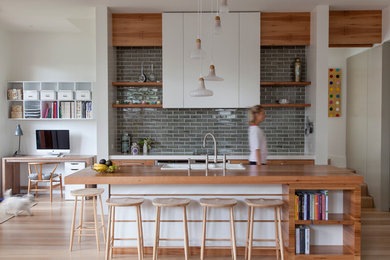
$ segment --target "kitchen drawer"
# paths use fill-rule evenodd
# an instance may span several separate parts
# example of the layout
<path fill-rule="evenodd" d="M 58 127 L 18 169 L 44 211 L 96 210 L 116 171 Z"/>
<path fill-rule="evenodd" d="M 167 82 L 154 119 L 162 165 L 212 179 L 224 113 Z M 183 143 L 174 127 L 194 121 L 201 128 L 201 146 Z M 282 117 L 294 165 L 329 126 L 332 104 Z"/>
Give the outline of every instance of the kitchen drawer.
<path fill-rule="evenodd" d="M 41 90 L 40 95 L 41 100 L 46 100 L 46 101 L 50 100 L 51 101 L 56 99 L 56 92 L 53 90 Z"/>
<path fill-rule="evenodd" d="M 85 168 L 85 162 L 66 162 L 65 164 L 64 162 L 65 174 L 65 175 L 69 175 L 69 174 L 74 172 Z"/>
<path fill-rule="evenodd" d="M 151 166 L 155 165 L 155 161 L 153 160 L 110 160 L 112 161 L 114 165 L 121 166 L 141 165 L 147 165 Z"/>
<path fill-rule="evenodd" d="M 24 96 L 24 100 L 39 100 L 38 91 L 39 90 L 25 90 L 24 93 L 23 98 Z"/>
<path fill-rule="evenodd" d="M 300 159 L 283 159 L 285 160 L 279 159 L 269 159 L 271 160 L 267 160 L 267 164 L 270 165 L 314 165 L 314 160 L 306 159 L 308 160 Z M 235 164 L 240 164 L 249 165 L 249 161 L 247 160 L 230 160 L 230 163 Z"/>
<path fill-rule="evenodd" d="M 87 90 L 80 90 L 76 91 L 76 100 L 91 100 L 91 92 Z"/>
<path fill-rule="evenodd" d="M 71 90 L 60 90 L 62 91 L 58 91 L 58 100 L 73 100 L 73 91 Z"/>

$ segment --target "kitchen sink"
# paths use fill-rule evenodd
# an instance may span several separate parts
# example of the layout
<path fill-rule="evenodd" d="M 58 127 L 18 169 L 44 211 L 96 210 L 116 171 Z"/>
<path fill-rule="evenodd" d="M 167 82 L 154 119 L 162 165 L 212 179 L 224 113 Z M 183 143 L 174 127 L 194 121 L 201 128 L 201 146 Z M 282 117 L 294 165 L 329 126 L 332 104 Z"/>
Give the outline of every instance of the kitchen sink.
<path fill-rule="evenodd" d="M 185 163 L 168 163 L 162 165 L 161 170 L 188 170 L 189 166 Z M 247 168 L 241 164 L 226 164 L 226 169 L 231 170 L 244 170 Z M 223 170 L 223 163 L 209 163 L 208 165 L 208 169 L 211 170 Z M 206 168 L 206 164 L 204 163 L 193 163 L 195 164 L 191 164 L 191 170 L 205 170 Z"/>

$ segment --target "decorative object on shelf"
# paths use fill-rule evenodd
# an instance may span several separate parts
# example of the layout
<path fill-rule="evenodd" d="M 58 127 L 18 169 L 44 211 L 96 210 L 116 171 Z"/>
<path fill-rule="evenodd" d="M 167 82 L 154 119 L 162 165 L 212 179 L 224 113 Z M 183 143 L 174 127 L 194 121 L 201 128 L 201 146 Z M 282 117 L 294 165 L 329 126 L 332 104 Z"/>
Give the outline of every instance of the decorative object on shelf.
<path fill-rule="evenodd" d="M 18 150 L 16 151 L 15 152 L 13 156 L 15 157 L 22 156 L 24 156 L 21 153 L 20 147 L 21 143 L 21 136 L 23 136 L 23 132 L 20 126 L 20 124 L 18 124 L 14 133 L 15 136 L 18 136 Z"/>
<path fill-rule="evenodd" d="M 8 89 L 7 92 L 7 96 L 8 100 L 19 101 L 23 100 L 22 93 L 22 89 Z"/>
<path fill-rule="evenodd" d="M 130 152 L 130 135 L 129 137 L 128 133 L 124 133 L 121 139 L 121 152 L 126 154 Z"/>
<path fill-rule="evenodd" d="M 291 102 L 287 99 L 283 98 L 278 100 L 277 99 L 276 103 L 281 104 L 288 104 Z"/>
<path fill-rule="evenodd" d="M 222 33 L 222 28 L 221 19 L 219 15 L 217 15 L 216 17 L 215 15 L 214 30 L 214 34 L 218 35 Z"/>
<path fill-rule="evenodd" d="M 341 69 L 339 68 L 330 68 L 328 71 L 328 117 L 340 117 L 341 115 Z"/>
<path fill-rule="evenodd" d="M 301 62 L 299 57 L 297 57 L 294 64 L 294 78 L 295 82 L 300 82 L 301 78 Z"/>
<path fill-rule="evenodd" d="M 221 2 L 218 8 L 218 11 L 221 13 L 229 13 L 229 9 L 227 0 L 221 0 Z"/>
<path fill-rule="evenodd" d="M 155 65 L 151 64 L 151 71 L 148 77 L 148 79 L 150 82 L 154 82 L 156 81 L 156 77 L 154 73 L 154 66 Z"/>
<path fill-rule="evenodd" d="M 203 77 L 199 78 L 199 87 L 196 89 L 190 92 L 190 95 L 193 97 L 204 97 L 211 96 L 213 95 L 213 91 L 209 90 L 205 88 L 204 79 L 205 78 L 201 78 Z"/>
<path fill-rule="evenodd" d="M 146 82 L 146 75 L 144 73 L 144 64 L 142 61 L 141 68 L 141 72 L 138 78 L 138 82 Z"/>
<path fill-rule="evenodd" d="M 215 67 L 214 65 L 210 65 L 209 72 L 209 74 L 203 78 L 205 79 L 203 80 L 212 81 L 223 81 L 224 79 L 220 77 L 217 76 L 215 71 Z"/>
<path fill-rule="evenodd" d="M 139 153 L 139 151 L 140 149 L 138 144 L 134 142 L 131 147 L 131 151 L 132 155 L 138 155 Z"/>
<path fill-rule="evenodd" d="M 149 150 L 150 152 L 151 148 L 151 145 L 155 142 L 149 137 L 141 139 L 138 142 L 139 147 L 143 147 L 143 154 L 147 154 Z"/>

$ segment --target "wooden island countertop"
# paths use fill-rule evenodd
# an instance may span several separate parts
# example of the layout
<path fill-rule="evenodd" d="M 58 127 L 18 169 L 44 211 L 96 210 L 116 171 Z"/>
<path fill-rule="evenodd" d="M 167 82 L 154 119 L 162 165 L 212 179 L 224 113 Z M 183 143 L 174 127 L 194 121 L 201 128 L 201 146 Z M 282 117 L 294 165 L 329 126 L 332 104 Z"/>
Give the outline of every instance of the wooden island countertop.
<path fill-rule="evenodd" d="M 363 183 L 363 177 L 355 174 L 353 170 L 331 166 L 301 165 L 269 166 L 245 166 L 246 170 L 226 170 L 225 176 L 222 170 L 208 170 L 208 176 L 206 176 L 205 170 L 192 170 L 189 174 L 187 170 L 161 170 L 159 166 L 143 166 L 135 165 L 133 166 L 120 167 L 115 173 L 109 174 L 96 172 L 89 167 L 65 177 L 65 184 L 339 184 L 355 185 Z"/>

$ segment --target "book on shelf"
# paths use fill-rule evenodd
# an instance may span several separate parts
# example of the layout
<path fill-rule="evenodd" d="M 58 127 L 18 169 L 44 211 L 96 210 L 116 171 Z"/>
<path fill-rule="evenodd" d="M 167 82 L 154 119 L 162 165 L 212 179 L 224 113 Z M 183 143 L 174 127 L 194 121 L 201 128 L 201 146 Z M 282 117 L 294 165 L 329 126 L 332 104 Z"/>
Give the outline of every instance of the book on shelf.
<path fill-rule="evenodd" d="M 296 248 L 295 247 L 296 254 L 310 254 L 310 227 L 308 226 L 300 226 L 295 229 L 296 234 L 295 238 Z"/>
<path fill-rule="evenodd" d="M 80 119 L 85 118 L 83 119 L 88 119 L 92 118 L 92 102 L 90 101 L 77 101 L 75 105 L 75 118 Z"/>
<path fill-rule="evenodd" d="M 320 191 L 300 191 L 296 192 L 295 197 L 295 220 L 328 220 L 328 190 L 322 190 Z"/>

